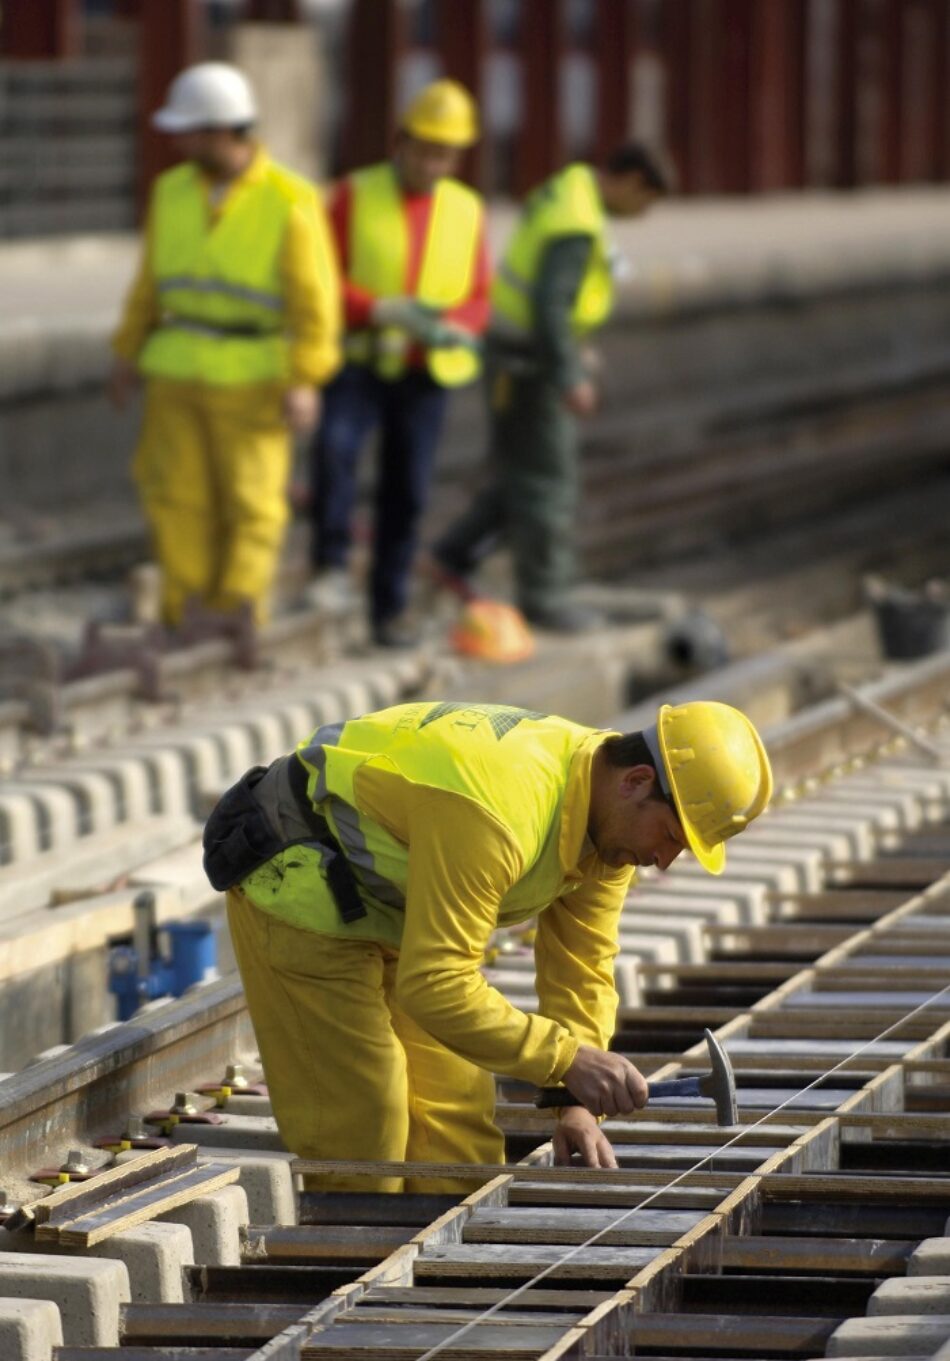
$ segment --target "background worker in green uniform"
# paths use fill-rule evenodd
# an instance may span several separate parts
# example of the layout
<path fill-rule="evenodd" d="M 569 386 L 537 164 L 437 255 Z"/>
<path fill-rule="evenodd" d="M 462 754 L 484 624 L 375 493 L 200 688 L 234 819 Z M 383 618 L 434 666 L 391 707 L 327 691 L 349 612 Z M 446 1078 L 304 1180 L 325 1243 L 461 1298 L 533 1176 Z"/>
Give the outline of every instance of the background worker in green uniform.
<path fill-rule="evenodd" d="M 643 148 L 633 143 L 616 151 L 601 169 L 573 163 L 530 194 L 494 280 L 487 358 L 492 482 L 441 538 L 432 551 L 437 575 L 466 580 L 504 535 L 513 550 L 518 604 L 530 622 L 542 627 L 571 633 L 596 621 L 568 599 L 574 576 L 574 525 L 578 486 L 577 418 L 590 415 L 596 406 L 597 390 L 583 363 L 582 338 L 607 320 L 613 305 L 612 260 L 606 235 L 607 217 L 639 217 L 666 189 L 661 169 Z"/>
<path fill-rule="evenodd" d="M 649 730 L 625 735 L 587 728 L 557 717 L 505 706 L 422 701 L 323 726 L 266 769 L 256 768 L 224 795 L 205 827 L 205 866 L 214 888 L 227 889 L 229 926 L 278 1126 L 289 1150 L 309 1158 L 490 1163 L 504 1159 L 504 1139 L 494 1120 L 496 1072 L 544 1086 L 562 1082 L 583 1105 L 561 1111 L 553 1135 L 558 1162 L 578 1152 L 589 1166 L 617 1165 L 596 1118 L 644 1106 L 647 1086 L 634 1064 L 609 1049 L 617 1004 L 613 973 L 621 914 L 635 866 L 667 867 L 687 847 L 712 874 L 725 866 L 724 843 L 764 810 L 772 791 L 769 761 L 756 730 L 744 714 L 724 704 L 701 702 L 662 707 Z M 536 917 L 537 1013 L 523 1013 L 487 982 L 481 968 L 494 930 Z M 311 1189 L 368 1189 L 342 1173 L 312 1181 Z M 380 1178 L 375 1190 L 401 1191 L 401 1178 Z"/>

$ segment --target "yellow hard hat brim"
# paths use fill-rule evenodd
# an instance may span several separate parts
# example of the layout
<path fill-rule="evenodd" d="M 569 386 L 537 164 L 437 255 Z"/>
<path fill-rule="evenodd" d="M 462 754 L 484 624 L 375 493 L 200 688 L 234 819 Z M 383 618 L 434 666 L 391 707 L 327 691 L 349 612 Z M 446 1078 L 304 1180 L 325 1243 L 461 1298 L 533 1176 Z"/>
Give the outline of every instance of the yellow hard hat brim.
<path fill-rule="evenodd" d="M 473 146 L 478 139 L 478 133 L 466 134 L 448 134 L 437 125 L 417 120 L 407 120 L 403 125 L 403 131 L 420 140 L 463 150 Z"/>
<path fill-rule="evenodd" d="M 703 869 L 712 875 L 719 876 L 724 872 L 726 861 L 725 846 L 723 842 L 709 843 L 700 836 L 685 812 L 679 794 L 676 782 L 671 773 L 663 720 L 666 713 L 670 712 L 672 706 L 664 705 L 659 710 L 657 724 L 657 737 L 678 816 L 690 850 Z"/>

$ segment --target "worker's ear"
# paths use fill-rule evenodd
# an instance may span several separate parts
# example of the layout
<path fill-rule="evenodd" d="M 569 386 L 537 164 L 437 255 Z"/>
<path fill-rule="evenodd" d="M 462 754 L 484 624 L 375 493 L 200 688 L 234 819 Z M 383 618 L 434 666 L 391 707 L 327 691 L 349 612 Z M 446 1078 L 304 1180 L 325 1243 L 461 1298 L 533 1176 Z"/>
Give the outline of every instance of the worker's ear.
<path fill-rule="evenodd" d="M 619 790 L 622 798 L 635 802 L 642 802 L 649 798 L 656 788 L 657 773 L 651 765 L 645 763 L 624 768 L 620 773 Z"/>

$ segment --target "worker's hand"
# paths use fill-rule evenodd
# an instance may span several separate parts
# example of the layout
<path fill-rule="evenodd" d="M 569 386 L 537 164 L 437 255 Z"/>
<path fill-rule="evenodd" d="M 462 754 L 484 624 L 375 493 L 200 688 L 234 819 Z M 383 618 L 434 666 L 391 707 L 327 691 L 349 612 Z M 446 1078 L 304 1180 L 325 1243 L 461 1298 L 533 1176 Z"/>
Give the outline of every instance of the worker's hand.
<path fill-rule="evenodd" d="M 552 1137 L 555 1165 L 570 1165 L 574 1153 L 580 1154 L 584 1165 L 589 1167 L 616 1168 L 618 1164 L 612 1148 L 593 1115 L 582 1107 L 569 1107 L 563 1109 Z"/>
<path fill-rule="evenodd" d="M 585 417 L 593 413 L 597 405 L 598 396 L 596 385 L 587 379 L 583 379 L 571 387 L 565 390 L 562 396 L 563 403 L 568 410 L 580 417 Z"/>
<path fill-rule="evenodd" d="M 636 1067 L 621 1055 L 597 1049 L 591 1046 L 581 1045 L 573 1062 L 560 1080 L 592 1115 L 615 1116 L 645 1107 L 648 1097 L 647 1083 Z"/>
<path fill-rule="evenodd" d="M 318 424 L 321 408 L 321 395 L 315 387 L 308 385 L 290 387 L 284 394 L 283 405 L 283 412 L 286 423 L 293 432 L 301 435 L 310 433 Z"/>
<path fill-rule="evenodd" d="M 107 386 L 109 399 L 116 409 L 121 410 L 126 406 L 133 391 L 138 387 L 140 379 L 137 367 L 127 359 L 117 356 L 114 361 Z"/>
<path fill-rule="evenodd" d="M 420 330 L 425 330 L 435 324 L 440 324 L 438 310 L 427 306 L 410 297 L 397 296 L 376 300 L 371 311 L 371 321 L 375 327 L 396 327 L 408 330 L 412 335 L 419 337 Z"/>

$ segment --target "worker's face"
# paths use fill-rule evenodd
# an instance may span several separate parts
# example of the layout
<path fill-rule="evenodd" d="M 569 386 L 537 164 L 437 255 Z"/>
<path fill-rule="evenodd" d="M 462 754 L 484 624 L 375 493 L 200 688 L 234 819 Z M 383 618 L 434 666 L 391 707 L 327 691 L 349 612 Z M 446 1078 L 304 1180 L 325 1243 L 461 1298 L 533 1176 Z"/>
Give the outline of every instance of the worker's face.
<path fill-rule="evenodd" d="M 185 159 L 195 162 L 205 173 L 213 178 L 229 176 L 242 167 L 248 155 L 249 144 L 246 138 L 237 136 L 230 129 L 201 129 L 175 134 L 173 141 L 176 149 Z"/>
<path fill-rule="evenodd" d="M 403 185 L 412 194 L 428 194 L 433 191 L 438 180 L 456 174 L 461 160 L 462 152 L 457 148 L 421 139 L 402 131 L 398 137 L 395 149 L 395 159 Z"/>
<path fill-rule="evenodd" d="M 634 218 L 644 215 L 660 196 L 658 192 L 648 186 L 638 171 L 617 175 L 605 175 L 604 180 L 604 205 L 609 215 L 621 218 Z"/>
<path fill-rule="evenodd" d="M 685 847 L 686 841 L 682 826 L 675 812 L 663 797 L 657 797 L 657 774 L 648 764 L 627 768 L 617 773 L 613 795 L 602 814 L 600 824 L 591 828 L 591 835 L 601 859 L 612 868 L 655 866 L 665 871 Z"/>

